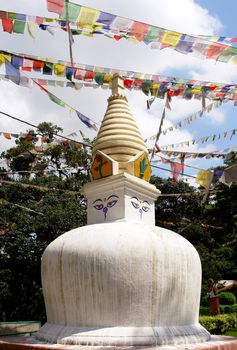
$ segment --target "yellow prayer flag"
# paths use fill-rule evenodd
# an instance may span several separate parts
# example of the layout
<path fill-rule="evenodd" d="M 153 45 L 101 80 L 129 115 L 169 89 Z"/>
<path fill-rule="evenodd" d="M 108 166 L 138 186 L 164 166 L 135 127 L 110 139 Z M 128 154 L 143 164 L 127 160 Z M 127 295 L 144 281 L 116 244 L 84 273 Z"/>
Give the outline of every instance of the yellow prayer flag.
<path fill-rule="evenodd" d="M 181 33 L 170 31 L 166 31 L 163 36 L 161 42 L 164 44 L 170 45 L 172 46 L 176 46 L 178 43 L 182 35 Z"/>
<path fill-rule="evenodd" d="M 201 86 L 199 87 L 194 87 L 192 88 L 192 92 L 193 94 L 197 94 L 201 92 Z"/>
<path fill-rule="evenodd" d="M 112 75 L 110 74 L 105 74 L 103 80 L 104 80 L 104 84 L 110 84 L 112 80 Z"/>
<path fill-rule="evenodd" d="M 207 170 L 200 170 L 196 178 L 196 182 L 207 190 L 208 190 L 211 184 L 213 177 L 214 172 Z"/>
<path fill-rule="evenodd" d="M 6 139 L 11 140 L 11 134 L 9 133 L 4 132 L 2 133 L 3 135 Z"/>
<path fill-rule="evenodd" d="M 54 64 L 54 71 L 55 75 L 60 76 L 64 76 L 65 74 L 65 66 L 60 64 Z"/>
<path fill-rule="evenodd" d="M 96 22 L 99 17 L 100 13 L 100 11 L 94 9 L 83 7 L 81 7 L 80 14 L 78 20 L 78 26 L 82 28 L 84 27 L 91 28 Z"/>
<path fill-rule="evenodd" d="M 0 54 L 0 64 L 4 64 L 5 62 L 4 55 L 2 54 Z"/>
<path fill-rule="evenodd" d="M 0 54 L 0 64 L 4 64 L 5 63 L 5 59 L 7 59 L 10 63 L 11 61 L 11 55 L 5 54 Z"/>
<path fill-rule="evenodd" d="M 28 32 L 31 38 L 34 39 L 35 39 L 34 32 L 37 25 L 37 23 L 32 22 L 28 22 L 27 25 Z"/>
<path fill-rule="evenodd" d="M 230 60 L 229 62 L 232 64 L 237 64 L 237 55 L 234 55 Z"/>

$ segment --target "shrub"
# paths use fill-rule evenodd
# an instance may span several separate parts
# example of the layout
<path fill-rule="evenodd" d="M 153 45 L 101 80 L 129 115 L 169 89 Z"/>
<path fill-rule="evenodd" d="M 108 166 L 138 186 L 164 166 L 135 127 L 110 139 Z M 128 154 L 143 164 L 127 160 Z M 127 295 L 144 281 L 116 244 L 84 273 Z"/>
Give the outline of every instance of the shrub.
<path fill-rule="evenodd" d="M 200 308 L 199 312 L 200 316 L 206 316 L 210 315 L 210 308 L 206 306 L 200 306 Z"/>
<path fill-rule="evenodd" d="M 223 305 L 232 305 L 236 303 L 236 299 L 235 295 L 231 292 L 222 292 L 218 294 L 218 295 L 220 299 L 220 303 Z"/>
<path fill-rule="evenodd" d="M 224 334 L 226 331 L 237 328 L 237 313 L 233 313 L 235 314 L 227 314 L 219 316 L 200 316 L 199 321 L 203 327 L 207 329 L 211 334 Z"/>
<path fill-rule="evenodd" d="M 209 295 L 207 294 L 202 297 L 201 302 L 202 306 L 209 306 Z"/>
<path fill-rule="evenodd" d="M 235 305 L 220 305 L 221 313 L 224 314 L 237 313 L 237 304 L 233 304 Z M 200 313 L 201 315 L 205 315 L 204 313 Z"/>

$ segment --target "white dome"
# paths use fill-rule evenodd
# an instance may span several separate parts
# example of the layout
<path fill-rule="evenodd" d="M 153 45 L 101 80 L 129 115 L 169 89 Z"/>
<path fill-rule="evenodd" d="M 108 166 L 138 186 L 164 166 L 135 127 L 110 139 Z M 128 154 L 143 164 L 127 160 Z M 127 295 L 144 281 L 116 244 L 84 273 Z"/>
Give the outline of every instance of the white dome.
<path fill-rule="evenodd" d="M 109 223 L 90 225 L 75 229 L 60 236 L 47 247 L 42 257 L 42 282 L 47 314 L 47 322 L 38 332 L 37 337 L 46 341 L 73 344 L 110 345 L 129 345 L 174 344 L 200 342 L 209 339 L 209 334 L 198 322 L 201 280 L 201 266 L 198 254 L 192 245 L 182 237 L 172 231 L 157 227 L 138 223 L 124 222 Z"/>

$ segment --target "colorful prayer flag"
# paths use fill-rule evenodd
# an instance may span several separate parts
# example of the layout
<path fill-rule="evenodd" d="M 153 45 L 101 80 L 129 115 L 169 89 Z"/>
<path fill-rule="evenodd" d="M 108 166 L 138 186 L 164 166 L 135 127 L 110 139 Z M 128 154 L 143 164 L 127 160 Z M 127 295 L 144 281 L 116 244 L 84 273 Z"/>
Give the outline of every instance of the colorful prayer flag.
<path fill-rule="evenodd" d="M 15 20 L 14 23 L 13 27 L 13 31 L 14 33 L 23 34 L 25 29 L 26 22 L 25 21 Z"/>
<path fill-rule="evenodd" d="M 79 16 L 81 7 L 80 5 L 71 3 L 65 2 L 63 10 L 60 15 L 60 19 L 65 20 L 67 20 L 71 22 L 77 22 L 77 20 Z"/>
<path fill-rule="evenodd" d="M 62 107 L 65 107 L 66 105 L 63 101 L 53 94 L 47 91 L 49 97 L 51 101 Z"/>
<path fill-rule="evenodd" d="M 95 125 L 96 124 L 92 124 L 92 121 L 87 117 L 78 111 L 76 109 L 75 111 L 78 117 L 86 126 L 95 130 L 97 130 L 97 129 Z"/>
<path fill-rule="evenodd" d="M 5 32 L 12 33 L 13 27 L 13 20 L 8 18 L 2 18 L 2 23 L 3 31 Z"/>
<path fill-rule="evenodd" d="M 56 13 L 60 15 L 62 13 L 64 6 L 64 4 L 65 0 L 46 0 L 47 4 L 47 8 L 49 12 L 52 12 Z"/>
<path fill-rule="evenodd" d="M 196 181 L 199 185 L 203 187 L 207 190 L 209 190 L 213 177 L 214 174 L 213 171 L 205 170 L 200 170 L 198 174 L 197 173 Z"/>

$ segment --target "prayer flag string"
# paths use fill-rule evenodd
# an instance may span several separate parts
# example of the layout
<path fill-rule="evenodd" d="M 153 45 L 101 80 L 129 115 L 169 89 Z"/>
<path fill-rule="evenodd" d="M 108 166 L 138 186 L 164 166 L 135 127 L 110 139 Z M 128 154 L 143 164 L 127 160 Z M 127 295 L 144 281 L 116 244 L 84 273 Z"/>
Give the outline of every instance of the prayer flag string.
<path fill-rule="evenodd" d="M 66 31 L 70 30 L 72 35 L 83 35 L 88 36 L 101 35 L 118 41 L 123 39 L 133 43 L 143 43 L 153 49 L 172 49 L 182 54 L 188 54 L 200 58 L 211 59 L 222 62 L 237 64 L 237 48 L 232 46 L 237 40 L 236 38 L 232 38 L 221 36 L 195 35 L 191 35 L 175 31 L 152 25 L 98 10 L 61 0 L 47 0 L 48 10 L 56 13 L 60 15 L 59 19 L 50 18 L 38 16 L 33 16 L 4 11 L 0 11 L 0 16 L 3 31 L 10 33 L 24 34 L 26 26 L 31 37 L 34 37 L 34 28 L 36 25 L 43 30 L 52 33 L 52 25 Z M 70 29 L 68 25 L 69 20 L 72 25 Z"/>

